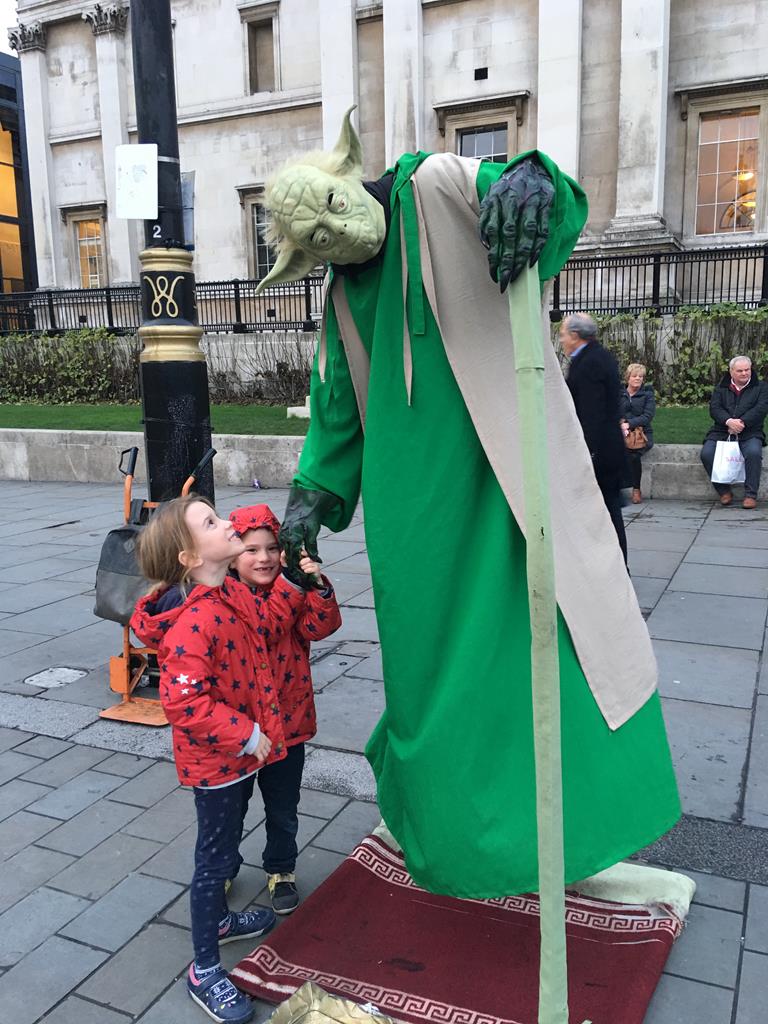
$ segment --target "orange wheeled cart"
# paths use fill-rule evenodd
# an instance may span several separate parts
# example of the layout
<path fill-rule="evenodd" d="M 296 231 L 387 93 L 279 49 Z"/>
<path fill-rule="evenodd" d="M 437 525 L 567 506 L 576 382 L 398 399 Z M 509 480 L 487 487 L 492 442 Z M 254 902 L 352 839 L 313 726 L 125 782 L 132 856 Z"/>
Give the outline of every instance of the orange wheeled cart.
<path fill-rule="evenodd" d="M 151 726 L 162 726 L 168 723 L 159 699 L 136 696 L 135 692 L 144 676 L 156 669 L 155 650 L 132 643 L 129 621 L 138 598 L 148 590 L 148 584 L 140 575 L 135 555 L 135 548 L 141 528 L 160 503 L 133 498 L 132 487 L 139 449 L 135 447 L 122 451 L 119 468 L 124 478 L 124 512 L 125 526 L 109 534 L 103 547 L 97 575 L 95 614 L 122 624 L 122 652 L 109 660 L 109 683 L 111 690 L 121 695 L 121 702 L 99 712 L 102 718 Z M 191 491 L 197 479 L 216 454 L 215 449 L 210 448 L 184 483 L 181 494 L 185 495 Z M 122 467 L 127 456 L 127 468 Z"/>

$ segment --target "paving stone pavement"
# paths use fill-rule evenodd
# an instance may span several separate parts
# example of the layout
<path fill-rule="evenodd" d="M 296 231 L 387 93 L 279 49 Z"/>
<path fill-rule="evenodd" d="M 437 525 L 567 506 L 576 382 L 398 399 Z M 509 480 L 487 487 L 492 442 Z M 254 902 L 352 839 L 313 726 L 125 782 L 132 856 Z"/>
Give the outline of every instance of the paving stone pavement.
<path fill-rule="evenodd" d="M 120 488 L 100 485 L 0 482 L 0 903 L 0 1020 L 15 1024 L 178 1024 L 204 1019 L 185 996 L 183 974 L 191 953 L 187 896 L 195 831 L 190 794 L 179 787 L 170 758 L 168 731 L 101 720 L 97 712 L 115 699 L 107 684 L 106 659 L 119 648 L 119 629 L 92 616 L 93 583 L 100 545 L 106 531 L 120 522 Z M 764 658 L 768 601 L 768 519 L 763 509 L 751 512 L 694 501 L 655 501 L 626 509 L 632 577 L 658 656 L 661 694 L 686 816 L 677 828 L 637 856 L 642 860 L 687 872 L 698 886 L 688 925 L 674 948 L 645 1021 L 651 1024 L 763 1024 L 768 1002 L 768 673 Z M 299 881 L 303 896 L 319 885 L 378 820 L 373 779 L 361 751 L 383 705 L 382 670 L 361 514 L 342 535 L 321 534 L 321 552 L 344 609 L 344 628 L 314 648 L 313 670 L 321 728 L 308 753 L 301 807 Z M 264 820 L 257 796 L 247 818 L 243 850 L 246 863 L 230 895 L 237 910 L 265 900 L 260 862 Z M 217 494 L 220 511 L 260 499 L 282 514 L 287 492 L 227 489 Z M 86 674 L 48 689 L 42 671 L 65 668 Z M 248 942 L 223 947 L 224 964 L 231 967 L 247 950 Z M 267 1020 L 273 1007 L 258 1003 L 255 1024 Z"/>

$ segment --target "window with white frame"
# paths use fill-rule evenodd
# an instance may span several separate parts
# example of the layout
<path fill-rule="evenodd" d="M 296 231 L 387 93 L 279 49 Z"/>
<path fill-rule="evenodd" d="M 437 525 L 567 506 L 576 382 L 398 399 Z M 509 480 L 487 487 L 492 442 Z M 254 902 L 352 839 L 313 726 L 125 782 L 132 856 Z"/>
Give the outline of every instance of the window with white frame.
<path fill-rule="evenodd" d="M 768 234 L 768 193 L 765 170 L 768 165 L 768 75 L 761 78 L 683 87 L 675 91 L 680 101 L 680 115 L 686 125 L 683 221 L 683 237 L 687 242 L 706 246 L 751 243 Z"/>
<path fill-rule="evenodd" d="M 253 278 L 262 279 L 273 267 L 275 260 L 275 254 L 266 241 L 267 217 L 266 209 L 259 197 L 250 201 L 251 237 L 252 258 L 253 266 Z"/>
<path fill-rule="evenodd" d="M 280 88 L 278 22 L 278 13 L 279 3 L 274 0 L 241 0 L 238 7 L 244 30 L 244 38 L 246 73 L 246 91 L 251 94 L 276 91 Z"/>
<path fill-rule="evenodd" d="M 464 128 L 457 130 L 458 154 L 462 156 L 503 163 L 508 163 L 508 132 L 506 123 L 476 127 Z"/>
<path fill-rule="evenodd" d="M 700 114 L 699 125 L 695 234 L 699 236 L 723 233 L 751 232 L 755 230 L 759 178 L 758 159 L 759 124 L 759 108 L 749 107 L 743 109 Z"/>
<path fill-rule="evenodd" d="M 62 218 L 66 226 L 72 267 L 72 283 L 74 287 L 85 288 L 103 287 L 108 284 L 107 261 L 107 252 L 105 232 L 104 204 L 96 204 L 72 210 L 61 210 Z"/>
<path fill-rule="evenodd" d="M 526 90 L 515 93 L 477 98 L 469 100 L 453 100 L 434 105 L 438 129 L 444 140 L 444 150 L 462 156 L 502 163 L 507 163 L 510 154 L 517 153 L 519 146 L 518 131 L 524 122 L 527 100 L 530 93 Z"/>
<path fill-rule="evenodd" d="M 267 275 L 275 263 L 276 255 L 266 241 L 267 213 L 262 201 L 264 186 L 256 185 L 238 187 L 240 202 L 243 208 L 244 224 L 244 234 L 246 238 L 248 274 L 250 278 L 260 280 Z"/>

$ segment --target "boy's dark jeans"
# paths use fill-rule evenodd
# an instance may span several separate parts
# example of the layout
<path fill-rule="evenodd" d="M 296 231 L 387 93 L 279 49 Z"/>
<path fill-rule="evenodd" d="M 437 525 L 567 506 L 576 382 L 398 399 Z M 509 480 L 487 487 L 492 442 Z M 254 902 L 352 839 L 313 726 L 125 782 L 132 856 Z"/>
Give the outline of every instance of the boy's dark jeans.
<path fill-rule="evenodd" d="M 266 843 L 263 853 L 263 868 L 268 874 L 291 873 L 295 870 L 297 854 L 298 807 L 305 754 L 304 743 L 288 747 L 285 758 L 261 769 L 257 777 L 259 788 L 263 797 L 266 820 Z"/>
<path fill-rule="evenodd" d="M 219 962 L 218 932 L 220 921 L 226 917 L 228 910 L 225 895 L 225 881 L 235 877 L 242 861 L 239 852 L 244 820 L 254 788 L 255 775 L 220 789 L 194 788 L 194 795 L 198 824 L 198 832 L 195 850 L 195 867 L 190 890 L 190 902 L 193 944 L 196 964 L 202 969 L 214 966 Z"/>
<path fill-rule="evenodd" d="M 753 437 L 743 441 L 737 441 L 745 461 L 745 496 L 757 497 L 761 475 L 763 446 L 761 437 Z M 704 442 L 700 455 L 701 461 L 710 477 L 712 472 L 717 440 L 709 439 Z M 716 491 L 720 494 L 731 492 L 731 485 L 721 484 L 712 484 Z"/>

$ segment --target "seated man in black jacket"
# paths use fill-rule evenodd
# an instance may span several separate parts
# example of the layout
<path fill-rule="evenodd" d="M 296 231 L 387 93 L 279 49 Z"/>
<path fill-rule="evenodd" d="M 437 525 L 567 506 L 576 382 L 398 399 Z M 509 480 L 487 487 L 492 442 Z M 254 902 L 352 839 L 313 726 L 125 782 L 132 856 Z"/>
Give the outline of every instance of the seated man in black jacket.
<path fill-rule="evenodd" d="M 744 356 L 736 356 L 729 361 L 729 373 L 725 374 L 719 384 L 714 388 L 709 407 L 714 424 L 707 434 L 700 454 L 701 460 L 711 479 L 717 440 L 727 440 L 729 435 L 737 435 L 740 449 L 745 461 L 745 495 L 742 507 L 753 510 L 756 506 L 762 463 L 762 449 L 765 443 L 763 427 L 768 410 L 768 387 L 759 381 L 752 371 L 751 358 Z M 720 497 L 720 503 L 725 506 L 731 504 L 733 497 L 730 484 L 712 484 Z"/>

